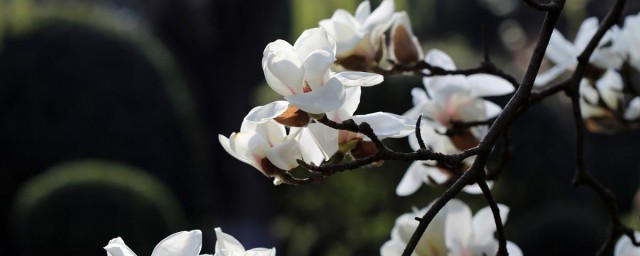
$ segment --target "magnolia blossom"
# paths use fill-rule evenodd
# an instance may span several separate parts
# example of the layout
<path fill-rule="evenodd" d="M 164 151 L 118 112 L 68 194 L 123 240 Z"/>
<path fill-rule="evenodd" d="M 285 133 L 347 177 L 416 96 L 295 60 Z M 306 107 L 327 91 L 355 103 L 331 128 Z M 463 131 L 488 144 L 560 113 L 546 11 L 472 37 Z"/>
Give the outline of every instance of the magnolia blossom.
<path fill-rule="evenodd" d="M 579 87 L 581 111 L 581 115 L 586 121 L 586 126 L 590 131 L 597 132 L 614 132 L 623 128 L 615 113 L 620 108 L 624 108 L 623 101 L 624 103 L 623 86 L 623 80 L 619 73 L 609 68 L 598 80 L 594 81 L 584 78 L 582 79 Z"/>
<path fill-rule="evenodd" d="M 297 160 L 302 158 L 299 145 L 295 138 L 296 134 L 286 134 L 285 126 L 280 124 L 273 120 L 268 120 L 261 123 L 250 122 L 245 119 L 242 124 L 240 132 L 231 134 L 228 138 L 222 135 L 218 136 L 219 142 L 228 153 L 237 159 L 250 165 L 261 171 L 265 175 L 269 177 L 277 176 L 278 170 L 289 170 L 298 166 Z"/>
<path fill-rule="evenodd" d="M 635 15 L 630 15 L 625 18 L 624 26 L 617 35 L 614 41 L 614 47 L 627 55 L 629 63 L 638 70 L 640 70 L 640 49 L 636 46 L 640 45 L 640 13 Z"/>
<path fill-rule="evenodd" d="M 275 256 L 276 252 L 275 248 L 270 249 L 264 248 L 256 248 L 248 250 L 249 251 L 245 250 L 241 243 L 231 236 L 225 233 L 219 228 L 215 228 L 216 235 L 217 239 L 215 246 L 215 252 L 214 256 Z"/>
<path fill-rule="evenodd" d="M 636 96 L 630 102 L 624 114 L 624 118 L 627 120 L 632 121 L 638 119 L 640 116 L 640 97 Z"/>
<path fill-rule="evenodd" d="M 164 239 L 159 243 L 157 244 L 152 253 L 151 256 L 196 256 L 200 253 L 202 242 L 202 234 L 200 230 L 193 230 L 191 231 L 184 231 L 173 234 Z M 107 251 L 107 256 L 137 256 L 124 242 L 119 236 L 109 241 L 108 245 L 103 248 Z"/>
<path fill-rule="evenodd" d="M 391 24 L 394 11 L 394 0 L 384 0 L 372 13 L 369 0 L 362 2 L 358 7 L 354 16 L 345 10 L 341 9 L 336 10 L 330 19 L 320 20 L 319 25 L 326 30 L 328 34 L 335 38 L 337 45 L 337 56 L 343 66 L 350 69 L 361 70 L 378 58 L 376 58 L 383 49 L 384 41 L 384 32 L 388 29 Z"/>
<path fill-rule="evenodd" d="M 629 237 L 625 235 L 623 235 L 617 242 L 614 251 L 614 256 L 640 256 L 640 247 L 634 245 Z M 640 238 L 640 232 L 635 231 L 634 235 L 636 239 Z"/>
<path fill-rule="evenodd" d="M 438 165 L 437 161 L 414 161 L 408 168 L 405 174 L 396 188 L 396 194 L 400 196 L 407 196 L 416 192 L 423 184 L 436 185 L 446 184 L 450 179 L 454 177 L 456 172 L 460 173 L 469 169 L 475 160 L 475 156 L 465 159 L 457 169 L 452 169 L 449 167 Z M 452 154 L 460 152 L 445 135 L 436 133 L 434 129 L 430 129 L 423 126 L 420 132 L 424 142 L 429 146 L 431 150 L 445 154 Z M 478 194 L 483 193 L 476 182 L 475 184 L 464 186 L 463 191 L 470 194 Z M 417 138 L 415 134 L 409 135 L 409 144 L 414 151 L 420 148 Z M 491 187 L 494 183 L 488 180 L 487 184 Z"/>
<path fill-rule="evenodd" d="M 423 54 L 422 48 L 417 38 L 413 33 L 412 27 L 406 12 L 403 11 L 398 13 L 394 14 L 393 23 L 391 30 L 391 37 L 389 49 L 389 58 L 397 63 L 404 64 L 411 64 L 422 60 Z"/>
<path fill-rule="evenodd" d="M 498 248 L 498 243 L 493 234 L 496 230 L 495 224 L 492 213 L 489 207 L 482 208 L 473 217 L 469 207 L 458 199 L 452 199 L 438 212 L 422 236 L 412 255 L 417 256 L 473 256 L 496 255 Z M 380 249 L 381 256 L 396 256 L 401 255 L 418 224 L 415 218 L 423 216 L 432 205 L 416 211 L 404 214 L 397 219 L 391 233 L 391 240 L 386 242 Z M 521 256 L 522 252 L 516 244 L 507 240 L 507 250 L 510 256 Z M 509 210 L 507 206 L 499 204 L 501 219 L 505 223 Z"/>
<path fill-rule="evenodd" d="M 408 117 L 415 118 L 422 114 L 424 118 L 423 123 L 429 127 L 424 129 L 436 129 L 443 133 L 455 122 L 463 122 L 484 121 L 495 117 L 501 112 L 501 107 L 489 101 L 483 99 L 480 97 L 504 95 L 514 91 L 513 86 L 505 80 L 496 76 L 484 74 L 466 75 L 453 75 L 425 77 L 423 81 L 426 91 L 415 87 L 412 91 L 414 107 L 408 111 L 404 115 Z M 451 137 L 453 143 L 458 149 L 463 150 L 475 146 L 479 140 L 486 135 L 487 126 L 477 126 Z M 430 64 L 448 70 L 455 70 L 456 66 L 451 58 L 445 53 L 439 50 L 430 50 L 424 60 Z"/>
<path fill-rule="evenodd" d="M 558 30 L 553 31 L 549 44 L 546 51 L 546 55 L 551 61 L 555 63 L 555 66 L 543 73 L 538 75 L 535 81 L 535 85 L 540 86 L 545 85 L 566 71 L 570 71 L 574 70 L 577 64 L 577 58 L 582 52 L 593 37 L 600 26 L 596 17 L 592 17 L 583 21 L 576 35 L 574 43 L 568 42 Z M 617 47 L 613 47 L 607 46 L 615 43 L 612 31 L 619 29 L 615 26 L 612 30 L 608 31 L 600 41 L 597 48 L 590 57 L 590 64 L 598 69 L 605 70 L 613 68 L 617 69 L 620 68 L 624 59 L 622 54 Z M 587 74 L 588 77 L 593 74 Z"/>
<path fill-rule="evenodd" d="M 263 53 L 262 65 L 266 80 L 269 86 L 297 108 L 309 113 L 318 114 L 325 113 L 336 109 L 343 105 L 345 98 L 344 86 L 371 86 L 383 82 L 383 77 L 376 74 L 360 72 L 350 72 L 334 73 L 330 71 L 330 67 L 335 60 L 336 43 L 322 28 L 315 28 L 304 31 L 293 46 L 282 40 L 277 40 L 267 45 Z"/>

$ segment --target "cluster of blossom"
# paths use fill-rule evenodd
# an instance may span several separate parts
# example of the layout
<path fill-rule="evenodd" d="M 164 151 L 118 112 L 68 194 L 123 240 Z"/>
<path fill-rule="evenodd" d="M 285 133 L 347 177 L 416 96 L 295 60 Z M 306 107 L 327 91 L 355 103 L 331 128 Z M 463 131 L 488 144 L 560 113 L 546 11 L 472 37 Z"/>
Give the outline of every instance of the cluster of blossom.
<path fill-rule="evenodd" d="M 453 60 L 444 52 L 433 48 L 425 55 L 405 12 L 395 12 L 394 0 L 384 0 L 373 12 L 368 1 L 361 2 L 354 15 L 343 9 L 335 11 L 331 18 L 320 21 L 319 27 L 304 31 L 293 45 L 280 39 L 271 43 L 264 49 L 262 65 L 267 84 L 285 99 L 252 109 L 243 120 L 240 131 L 228 137 L 219 135 L 220 143 L 229 154 L 261 171 L 264 175 L 274 178 L 275 185 L 285 182 L 284 177 L 302 161 L 315 166 L 342 160 L 346 155 L 356 160 L 374 154 L 378 149 L 368 138 L 354 132 L 330 128 L 326 123 L 352 120 L 357 124 L 368 123 L 379 139 L 409 137 L 409 145 L 416 151 L 424 147 L 435 152 L 454 154 L 476 147 L 487 133 L 489 121 L 501 114 L 501 107 L 483 98 L 511 94 L 515 87 L 502 77 L 486 74 L 460 75 L 446 72 L 457 70 Z M 613 27 L 600 42 L 590 59 L 579 87 L 581 111 L 589 130 L 601 132 L 612 132 L 640 125 L 640 97 L 621 74 L 628 65 L 640 72 L 640 53 L 635 46 L 640 44 L 640 15 L 628 16 L 623 27 Z M 498 244 L 492 234 L 496 230 L 489 207 L 482 209 L 473 218 L 469 208 L 459 200 L 452 200 L 437 215 L 420 241 L 414 255 L 492 255 L 497 252 Z M 380 112 L 363 115 L 354 115 L 360 102 L 361 88 L 381 83 L 384 76 L 368 72 L 389 71 L 395 66 L 416 67 L 421 63 L 445 71 L 435 74 L 428 69 L 422 70 L 424 89 L 415 88 L 411 91 L 414 107 L 402 115 Z M 556 65 L 536 78 L 535 84 L 540 87 L 548 84 L 566 71 L 574 71 L 578 64 L 578 58 L 598 29 L 598 19 L 590 18 L 583 22 L 572 45 L 557 31 L 553 32 L 546 55 Z M 470 156 L 457 167 L 435 161 L 414 161 L 396 188 L 396 193 L 401 196 L 412 195 L 424 183 L 437 186 L 451 184 L 476 160 Z M 413 218 L 425 213 L 428 207 L 411 214 L 406 214 L 398 218 L 390 239 L 381 249 L 381 255 L 400 255 L 418 224 Z M 639 250 L 624 236 L 616 246 L 616 255 L 638 255 Z M 463 188 L 466 193 L 477 194 L 482 192 L 476 183 Z M 511 255 L 523 255 L 515 244 L 508 242 L 507 249 Z M 503 223 L 509 208 L 500 205 Z M 420 117 L 420 137 L 413 132 Z"/>
<path fill-rule="evenodd" d="M 199 254 L 202 246 L 202 234 L 200 230 L 194 230 L 190 231 L 182 231 L 171 235 L 159 242 L 154 249 L 151 256 L 203 256 L 207 255 L 211 256 L 211 254 Z M 215 228 L 217 239 L 215 246 L 215 252 L 213 256 L 275 256 L 276 252 L 275 248 L 270 249 L 262 248 L 257 248 L 245 250 L 241 243 L 231 236 L 225 233 L 219 228 Z M 109 241 L 108 245 L 103 248 L 107 251 L 107 256 L 137 256 L 124 242 L 119 236 Z"/>
<path fill-rule="evenodd" d="M 612 133 L 630 128 L 637 128 L 640 124 L 640 99 L 639 94 L 627 77 L 631 71 L 628 67 L 634 68 L 636 72 L 640 70 L 640 52 L 637 47 L 640 43 L 640 14 L 627 17 L 622 27 L 614 26 L 606 33 L 589 59 L 589 64 L 580 83 L 579 91 L 582 116 L 586 121 L 586 127 L 591 131 L 595 132 Z M 574 71 L 578 63 L 578 56 L 585 48 L 600 26 L 596 17 L 585 19 L 579 29 L 573 43 L 567 41 L 559 31 L 554 30 L 546 52 L 546 57 L 556 65 L 538 76 L 535 82 L 536 86 L 545 86 L 567 71 Z"/>
<path fill-rule="evenodd" d="M 361 87 L 372 86 L 383 82 L 383 76 L 368 71 L 389 70 L 394 65 L 412 66 L 422 62 L 449 72 L 456 69 L 454 62 L 447 54 L 439 50 L 430 50 L 424 57 L 421 45 L 413 32 L 406 12 L 395 12 L 393 0 L 384 0 L 372 13 L 369 1 L 361 2 L 354 15 L 342 9 L 335 11 L 331 18 L 320 21 L 320 27 L 304 31 L 293 45 L 280 39 L 268 44 L 263 53 L 262 66 L 267 84 L 285 99 L 254 108 L 244 118 L 240 131 L 227 137 L 219 135 L 219 142 L 229 154 L 261 171 L 264 175 L 274 178 L 274 185 L 283 183 L 290 170 L 298 166 L 298 161 L 317 166 L 329 161 L 340 161 L 346 156 L 356 159 L 374 154 L 378 150 L 370 139 L 354 132 L 333 129 L 324 124 L 327 120 L 338 123 L 351 119 L 357 124 L 368 123 L 378 139 L 408 137 L 412 149 L 419 150 L 419 143 L 415 135 L 417 119 L 421 117 L 421 137 L 430 150 L 451 155 L 476 146 L 487 133 L 488 125 L 480 125 L 453 130 L 456 123 L 487 121 L 497 116 L 502 108 L 482 97 L 505 95 L 514 92 L 514 85 L 499 77 L 487 74 L 461 75 L 436 75 L 425 69 L 424 90 L 416 88 L 412 91 L 414 107 L 402 115 L 380 112 L 363 115 L 354 115 L 360 101 Z M 460 201 L 454 200 L 438 216 L 439 224 L 432 224 L 425 237 L 428 247 L 436 246 L 443 255 L 478 255 L 496 253 L 497 243 L 493 236 L 495 228 L 489 208 L 484 209 L 472 220 L 470 209 Z M 461 166 L 448 166 L 432 161 L 417 161 L 412 164 L 396 189 L 398 195 L 411 195 L 424 183 L 436 185 L 447 183 L 465 171 L 474 160 L 473 158 L 465 159 Z M 380 252 L 384 255 L 400 255 L 408 234 L 413 233 L 417 224 L 413 218 L 402 215 L 392 233 L 392 240 L 384 245 Z M 464 190 L 469 193 L 482 193 L 477 185 L 469 185 Z M 519 255 L 520 250 L 515 244 L 509 243 L 509 253 Z M 507 207 L 501 205 L 504 221 Z M 389 30 L 390 40 L 385 38 Z"/>

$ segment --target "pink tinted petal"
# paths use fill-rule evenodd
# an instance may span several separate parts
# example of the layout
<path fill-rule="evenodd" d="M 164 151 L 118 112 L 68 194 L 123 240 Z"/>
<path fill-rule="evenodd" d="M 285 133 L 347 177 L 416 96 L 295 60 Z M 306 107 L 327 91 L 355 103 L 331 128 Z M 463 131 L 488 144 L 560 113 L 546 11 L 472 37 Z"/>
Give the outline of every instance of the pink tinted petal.
<path fill-rule="evenodd" d="M 304 75 L 304 79 L 311 88 L 312 90 L 316 90 L 326 82 L 329 78 L 329 69 L 335 60 L 335 56 L 331 53 L 325 50 L 315 50 L 310 53 L 303 63 L 305 72 Z"/>
<path fill-rule="evenodd" d="M 302 94 L 285 96 L 285 99 L 303 111 L 314 114 L 319 114 L 334 111 L 344 104 L 346 97 L 343 86 L 337 78 L 331 78 L 325 85 L 316 90 Z"/>
<path fill-rule="evenodd" d="M 263 67 L 266 81 L 272 89 L 284 96 L 303 93 L 303 80 L 304 70 L 302 62 L 296 53 L 291 51 L 278 51 L 280 52 L 275 52 L 268 55 Z"/>

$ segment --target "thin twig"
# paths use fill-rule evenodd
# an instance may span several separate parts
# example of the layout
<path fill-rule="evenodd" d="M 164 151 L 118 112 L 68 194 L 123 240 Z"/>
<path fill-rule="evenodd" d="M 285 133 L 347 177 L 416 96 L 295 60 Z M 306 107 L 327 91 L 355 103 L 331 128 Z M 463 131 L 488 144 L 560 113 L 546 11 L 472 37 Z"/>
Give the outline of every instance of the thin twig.
<path fill-rule="evenodd" d="M 492 195 L 492 194 L 484 178 L 483 172 L 480 172 L 479 178 L 477 180 L 478 185 L 479 185 L 486 200 L 492 212 L 494 220 L 496 227 L 496 232 L 498 240 L 499 247 L 496 255 L 499 256 L 504 256 L 508 255 L 506 248 L 506 239 L 504 233 L 504 229 L 500 214 L 500 210 Z"/>

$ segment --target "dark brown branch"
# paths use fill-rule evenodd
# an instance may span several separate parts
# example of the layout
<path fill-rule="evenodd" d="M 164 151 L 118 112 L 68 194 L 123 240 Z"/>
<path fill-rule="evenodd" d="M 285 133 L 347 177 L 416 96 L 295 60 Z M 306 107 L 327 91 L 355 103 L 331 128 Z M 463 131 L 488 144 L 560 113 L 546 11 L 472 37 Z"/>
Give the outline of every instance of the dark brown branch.
<path fill-rule="evenodd" d="M 520 107 L 527 103 L 532 89 L 533 83 L 536 77 L 541 64 L 552 33 L 560 13 L 561 8 L 547 12 L 539 36 L 538 41 L 534 50 L 528 67 L 522 82 L 511 99 L 506 106 L 503 112 L 499 115 L 487 134 L 478 147 L 479 153 L 471 168 L 466 172 L 434 202 L 432 206 L 423 217 L 404 250 L 402 256 L 410 256 L 413 252 L 418 243 L 429 224 L 446 203 L 458 194 L 465 185 L 472 181 L 478 172 L 484 172 L 484 166 L 491 149 L 500 133 L 513 119 L 519 112 Z M 564 0 L 554 1 L 562 7 L 564 4 Z"/>
<path fill-rule="evenodd" d="M 484 175 L 479 175 L 477 182 L 480 187 L 485 198 L 492 212 L 494 220 L 496 227 L 496 232 L 498 240 L 499 247 L 496 256 L 504 256 L 508 255 L 506 248 L 506 240 L 503 229 L 504 229 L 500 214 L 500 210 L 492 195 L 490 190 L 484 178 Z M 484 174 L 481 171 L 480 174 Z"/>
<path fill-rule="evenodd" d="M 421 114 L 418 118 L 416 122 L 416 126 L 415 131 L 416 138 L 418 142 L 420 149 L 425 150 L 427 149 L 421 134 L 421 120 L 423 115 Z"/>
<path fill-rule="evenodd" d="M 559 11 L 562 7 L 554 1 L 552 1 L 548 3 L 543 4 L 539 3 L 534 0 L 524 0 L 524 2 L 534 9 L 541 11 Z"/>

